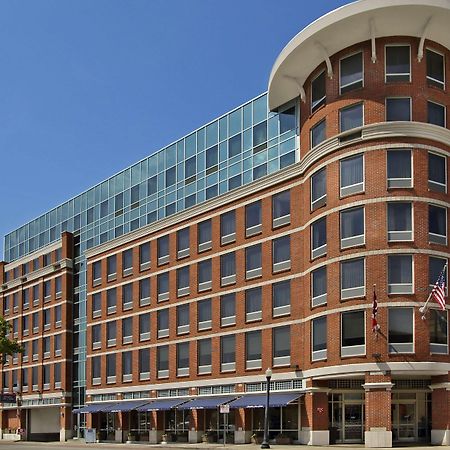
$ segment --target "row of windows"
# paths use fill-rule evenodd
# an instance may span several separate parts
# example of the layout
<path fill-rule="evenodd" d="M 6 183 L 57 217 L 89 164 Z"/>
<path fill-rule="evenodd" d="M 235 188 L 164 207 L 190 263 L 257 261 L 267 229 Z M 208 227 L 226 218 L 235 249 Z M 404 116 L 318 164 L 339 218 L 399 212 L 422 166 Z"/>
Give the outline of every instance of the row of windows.
<path fill-rule="evenodd" d="M 61 363 L 56 363 L 48 364 L 41 366 L 26 367 L 9 371 L 3 373 L 2 379 L 2 391 L 13 391 L 14 389 L 19 387 L 19 377 L 20 379 L 20 391 L 22 393 L 31 391 L 40 392 L 43 390 L 58 389 L 62 389 L 61 376 Z"/>
<path fill-rule="evenodd" d="M 385 83 L 398 82 L 411 82 L 411 49 L 409 45 L 385 45 Z M 343 94 L 356 89 L 364 87 L 364 73 L 363 52 L 358 52 L 342 58 L 339 62 L 339 93 Z M 441 89 L 445 89 L 445 70 L 444 55 L 428 48 L 425 53 L 426 67 L 426 78 L 428 85 Z M 311 82 L 311 112 L 314 112 L 326 103 L 326 76 L 325 71 L 321 71 Z"/>

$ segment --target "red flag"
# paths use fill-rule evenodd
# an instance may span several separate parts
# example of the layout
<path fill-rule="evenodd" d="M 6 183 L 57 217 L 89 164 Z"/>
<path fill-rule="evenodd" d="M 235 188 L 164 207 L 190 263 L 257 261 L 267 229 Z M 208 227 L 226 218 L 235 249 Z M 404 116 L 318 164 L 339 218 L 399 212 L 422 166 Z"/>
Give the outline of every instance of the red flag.
<path fill-rule="evenodd" d="M 377 332 L 380 328 L 380 327 L 377 321 L 378 306 L 376 293 L 375 291 L 375 287 L 374 285 L 373 295 L 373 299 L 372 318 L 372 330 L 374 333 Z"/>

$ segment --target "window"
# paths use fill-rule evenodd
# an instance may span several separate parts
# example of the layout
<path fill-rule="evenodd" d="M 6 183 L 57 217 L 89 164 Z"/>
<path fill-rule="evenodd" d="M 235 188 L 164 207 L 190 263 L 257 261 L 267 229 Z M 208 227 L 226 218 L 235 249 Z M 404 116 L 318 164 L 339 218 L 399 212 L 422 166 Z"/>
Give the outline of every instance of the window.
<path fill-rule="evenodd" d="M 44 311 L 43 309 L 43 314 L 44 330 L 46 330 L 50 329 L 51 325 L 51 310 L 49 309 L 45 309 Z"/>
<path fill-rule="evenodd" d="M 106 357 L 106 367 L 107 383 L 115 383 L 116 381 L 116 354 L 114 353 L 112 354 L 107 354 Z"/>
<path fill-rule="evenodd" d="M 312 361 L 323 360 L 327 358 L 327 320 L 326 316 L 324 316 L 311 320 L 312 332 Z"/>
<path fill-rule="evenodd" d="M 133 318 L 131 317 L 127 317 L 122 319 L 122 342 L 123 344 L 127 344 L 132 343 L 133 339 Z"/>
<path fill-rule="evenodd" d="M 413 260 L 412 255 L 388 255 L 388 294 L 413 294 Z"/>
<path fill-rule="evenodd" d="M 150 313 L 139 314 L 139 340 L 142 341 L 150 339 Z"/>
<path fill-rule="evenodd" d="M 290 245 L 290 236 L 288 235 L 273 240 L 273 252 L 272 256 L 273 260 L 273 271 L 274 273 L 286 270 L 290 270 L 291 266 Z"/>
<path fill-rule="evenodd" d="M 44 299 L 45 300 L 49 300 L 51 296 L 51 284 L 50 280 L 48 281 L 44 281 L 43 287 Z"/>
<path fill-rule="evenodd" d="M 40 340 L 36 339 L 32 341 L 32 360 L 34 361 L 38 360 L 39 354 L 39 341 Z"/>
<path fill-rule="evenodd" d="M 366 351 L 365 348 L 365 316 L 364 311 L 352 311 L 348 312 L 341 313 L 341 357 L 360 355 L 364 355 Z"/>
<path fill-rule="evenodd" d="M 150 352 L 148 348 L 144 348 L 146 349 L 140 349 L 139 352 L 139 379 L 142 380 L 148 380 L 150 377 Z"/>
<path fill-rule="evenodd" d="M 236 237 L 236 225 L 235 210 L 222 214 L 220 217 L 220 224 L 221 242 L 221 246 L 235 241 Z"/>
<path fill-rule="evenodd" d="M 287 280 L 272 284 L 272 301 L 273 317 L 278 317 L 290 314 L 291 302 L 291 284 L 290 280 Z"/>
<path fill-rule="evenodd" d="M 92 370 L 92 383 L 93 385 L 97 385 L 101 383 L 101 357 L 99 356 L 95 356 L 91 358 Z"/>
<path fill-rule="evenodd" d="M 290 190 L 287 190 L 272 196 L 272 224 L 273 228 L 277 228 L 290 223 Z"/>
<path fill-rule="evenodd" d="M 412 220 L 412 203 L 408 202 L 390 202 L 387 204 L 388 220 L 388 241 L 392 242 L 399 241 L 413 241 Z"/>
<path fill-rule="evenodd" d="M 157 239 L 157 251 L 158 265 L 168 264 L 169 260 L 169 236 L 167 235 L 161 237 Z"/>
<path fill-rule="evenodd" d="M 110 321 L 112 322 L 107 322 L 107 328 L 106 326 L 107 336 L 107 343 L 108 347 L 111 346 L 115 346 L 116 344 L 116 340 L 117 330 L 116 321 Z"/>
<path fill-rule="evenodd" d="M 363 126 L 363 103 L 357 103 L 357 104 L 346 107 L 339 110 L 340 130 L 341 133 L 347 131 Z"/>
<path fill-rule="evenodd" d="M 112 288 L 112 289 L 107 290 L 107 314 L 111 314 L 116 312 L 117 302 L 117 297 L 116 288 Z"/>
<path fill-rule="evenodd" d="M 246 356 L 246 369 L 260 369 L 262 366 L 262 350 L 261 333 L 260 329 L 255 331 L 250 331 L 245 334 Z"/>
<path fill-rule="evenodd" d="M 313 127 L 311 129 L 311 148 L 314 148 L 326 139 L 326 119 L 324 119 L 318 123 Z"/>
<path fill-rule="evenodd" d="M 447 311 L 443 311 L 436 309 L 430 309 L 429 311 L 428 324 L 430 340 L 430 353 L 443 354 L 448 354 L 448 325 L 447 318 L 448 316 Z"/>
<path fill-rule="evenodd" d="M 169 310 L 167 307 L 166 309 L 162 309 L 157 311 L 157 337 L 160 338 L 168 337 L 169 335 Z"/>
<path fill-rule="evenodd" d="M 447 259 L 435 257 L 429 257 L 429 285 L 431 289 L 435 284 L 444 267 L 447 263 Z M 447 277 L 447 272 L 446 275 Z"/>
<path fill-rule="evenodd" d="M 122 353 L 122 381 L 125 382 L 131 382 L 132 380 L 132 352 L 130 351 L 126 351 Z"/>
<path fill-rule="evenodd" d="M 59 327 L 61 326 L 62 314 L 62 306 L 60 305 L 56 305 L 54 309 L 54 313 L 55 327 Z"/>
<path fill-rule="evenodd" d="M 55 292 L 56 298 L 61 298 L 62 292 L 62 278 L 63 277 L 59 276 L 55 278 Z"/>
<path fill-rule="evenodd" d="M 28 288 L 24 288 L 26 289 L 23 289 L 22 303 L 23 309 L 27 309 L 29 306 L 29 301 L 30 291 Z"/>
<path fill-rule="evenodd" d="M 22 316 L 22 332 L 24 336 L 28 335 L 29 333 L 29 315 L 24 315 L 26 316 Z"/>
<path fill-rule="evenodd" d="M 327 269 L 325 265 L 311 272 L 311 281 L 312 303 L 312 307 L 323 305 L 327 303 Z"/>
<path fill-rule="evenodd" d="M 21 377 L 22 385 L 22 392 L 28 392 L 28 368 L 23 368 L 22 371 L 22 379 Z"/>
<path fill-rule="evenodd" d="M 177 258 L 180 259 L 189 256 L 190 252 L 190 242 L 189 227 L 177 231 Z"/>
<path fill-rule="evenodd" d="M 229 149 L 228 150 L 228 157 L 231 158 L 241 153 L 241 134 L 237 134 L 229 139 L 228 142 Z"/>
<path fill-rule="evenodd" d="M 364 162 L 363 155 L 358 155 L 340 160 L 340 196 L 342 197 L 355 194 L 364 191 Z"/>
<path fill-rule="evenodd" d="M 163 345 L 165 346 L 161 346 L 157 347 L 157 374 L 158 378 L 167 378 L 169 375 L 169 346 L 167 345 Z"/>
<path fill-rule="evenodd" d="M 197 264 L 198 276 L 198 291 L 201 292 L 212 288 L 212 263 L 211 259 L 207 259 L 209 260 L 202 261 Z"/>
<path fill-rule="evenodd" d="M 43 389 L 45 390 L 49 390 L 50 388 L 50 370 L 51 366 L 48 364 L 43 366 L 43 375 L 42 373 L 43 381 Z"/>
<path fill-rule="evenodd" d="M 323 168 L 311 176 L 311 210 L 314 210 L 326 204 L 326 168 Z"/>
<path fill-rule="evenodd" d="M 206 251 L 212 248 L 212 226 L 211 219 L 198 223 L 198 251 L 201 252 Z"/>
<path fill-rule="evenodd" d="M 365 244 L 365 232 L 364 207 L 358 207 L 356 208 L 351 208 L 341 211 L 340 215 L 341 233 L 341 249 L 342 249 Z"/>
<path fill-rule="evenodd" d="M 413 329 L 414 312 L 413 308 L 395 307 L 397 308 L 388 308 L 388 331 L 389 353 L 410 353 L 414 352 Z"/>
<path fill-rule="evenodd" d="M 126 276 L 132 274 L 133 268 L 133 256 L 132 249 L 128 249 L 122 252 L 122 266 L 123 276 Z"/>
<path fill-rule="evenodd" d="M 447 209 L 445 208 L 434 205 L 429 205 L 429 231 L 428 238 L 430 243 L 445 245 L 447 244 Z"/>
<path fill-rule="evenodd" d="M 386 82 L 399 81 L 411 81 L 410 53 L 410 49 L 409 45 L 397 45 L 393 46 L 385 46 L 385 78 Z"/>
<path fill-rule="evenodd" d="M 101 271 L 101 261 L 97 261 L 92 264 L 92 274 L 93 284 L 94 286 L 100 284 L 101 284 L 101 276 L 102 278 Z"/>
<path fill-rule="evenodd" d="M 445 85 L 444 56 L 436 52 L 426 48 L 427 81 L 429 85 L 437 87 L 441 89 L 445 89 Z"/>
<path fill-rule="evenodd" d="M 278 327 L 273 329 L 272 335 L 273 355 L 273 366 L 279 366 L 290 365 L 291 358 L 290 357 L 291 352 L 290 331 L 290 326 L 284 326 L 282 327 Z"/>
<path fill-rule="evenodd" d="M 157 277 L 157 288 L 158 302 L 160 302 L 165 301 L 169 299 L 169 272 L 163 272 L 165 273 L 158 274 Z"/>
<path fill-rule="evenodd" d="M 151 257 L 150 248 L 150 244 L 151 243 L 147 242 L 142 244 L 139 247 L 140 271 L 141 270 L 145 270 L 149 268 L 150 267 Z"/>
<path fill-rule="evenodd" d="M 311 114 L 318 109 L 318 108 L 326 103 L 326 78 L 325 71 L 322 71 L 316 78 L 312 80 L 311 85 Z"/>
<path fill-rule="evenodd" d="M 107 258 L 107 280 L 110 281 L 116 279 L 116 255 L 113 255 Z"/>
<path fill-rule="evenodd" d="M 176 347 L 177 367 L 177 376 L 189 376 L 189 342 L 184 342 L 182 343 L 177 343 Z"/>
<path fill-rule="evenodd" d="M 34 287 L 33 285 L 33 306 L 38 306 L 39 304 L 39 285 L 35 285 Z"/>
<path fill-rule="evenodd" d="M 38 369 L 40 369 L 36 366 L 35 366 L 31 368 L 32 372 L 32 387 L 33 391 L 38 391 L 39 386 L 38 383 Z"/>
<path fill-rule="evenodd" d="M 245 291 L 245 304 L 246 322 L 250 322 L 260 320 L 262 319 L 262 287 L 257 287 L 255 288 L 249 289 Z"/>
<path fill-rule="evenodd" d="M 189 333 L 190 329 L 190 319 L 189 304 L 185 304 L 177 306 L 176 310 L 177 328 L 177 334 L 179 335 Z"/>
<path fill-rule="evenodd" d="M 235 352 L 236 346 L 235 339 L 235 335 L 230 335 L 226 336 L 221 336 L 220 339 L 221 371 L 223 372 L 230 371 L 234 371 L 236 364 L 235 360 L 236 358 Z"/>
<path fill-rule="evenodd" d="M 62 351 L 62 335 L 60 334 L 56 335 L 54 335 L 54 352 L 55 356 L 60 356 Z"/>
<path fill-rule="evenodd" d="M 386 98 L 386 121 L 411 121 L 411 98 L 407 97 L 397 97 L 393 98 Z"/>
<path fill-rule="evenodd" d="M 37 333 L 39 330 L 39 314 L 38 312 L 34 312 L 32 315 L 32 319 L 33 333 Z"/>
<path fill-rule="evenodd" d="M 445 106 L 434 102 L 428 101 L 427 103 L 428 123 L 440 126 L 446 128 L 446 110 Z"/>
<path fill-rule="evenodd" d="M 179 268 L 176 272 L 177 276 L 177 297 L 180 297 L 185 296 L 190 294 L 190 273 L 189 266 Z"/>
<path fill-rule="evenodd" d="M 326 221 L 326 217 L 318 220 L 311 224 L 311 258 L 313 259 L 325 255 L 327 251 L 327 244 Z"/>
<path fill-rule="evenodd" d="M 349 260 L 340 262 L 341 276 L 341 299 L 343 300 L 351 298 L 360 297 L 365 295 L 365 266 L 363 258 Z"/>
<path fill-rule="evenodd" d="M 412 154 L 410 150 L 387 150 L 387 184 L 388 188 L 408 188 L 412 187 L 412 162 L 411 160 Z"/>
<path fill-rule="evenodd" d="M 93 350 L 101 348 L 101 325 L 97 324 L 92 326 L 91 331 L 92 329 L 92 348 Z"/>
<path fill-rule="evenodd" d="M 245 249 L 246 263 L 246 280 L 251 279 L 262 276 L 262 249 L 261 244 L 256 244 Z"/>
<path fill-rule="evenodd" d="M 100 317 L 101 315 L 101 293 L 96 293 L 92 295 L 92 317 L 95 318 Z"/>
<path fill-rule="evenodd" d="M 145 306 L 150 304 L 151 300 L 150 284 L 150 280 L 149 278 L 146 278 L 139 280 L 139 305 L 140 307 Z"/>
<path fill-rule="evenodd" d="M 133 283 L 129 283 L 122 286 L 122 309 L 123 311 L 128 310 L 133 308 Z"/>
<path fill-rule="evenodd" d="M 441 192 L 446 192 L 446 157 L 442 156 L 432 153 L 428 153 L 428 186 L 430 190 Z"/>
<path fill-rule="evenodd" d="M 211 364 L 212 356 L 211 339 L 211 338 L 198 340 L 198 374 L 210 374 L 212 369 Z"/>
<path fill-rule="evenodd" d="M 245 206 L 245 212 L 246 236 L 247 237 L 253 236 L 262 232 L 262 206 L 261 201 L 257 201 Z"/>
<path fill-rule="evenodd" d="M 221 281 L 221 286 L 225 286 L 236 283 L 236 269 L 235 252 L 230 252 L 225 254 L 221 255 L 220 259 Z"/>
<path fill-rule="evenodd" d="M 228 326 L 236 324 L 236 314 L 235 299 L 235 295 L 233 292 L 232 294 L 222 295 L 220 298 L 220 308 L 221 326 Z"/>
<path fill-rule="evenodd" d="M 212 316 L 211 299 L 206 299 L 198 302 L 198 331 L 204 330 L 211 329 L 212 323 Z"/>
<path fill-rule="evenodd" d="M 341 59 L 340 62 L 340 93 L 343 94 L 352 90 L 357 89 L 363 87 L 363 54 L 364 53 L 360 52 Z"/>

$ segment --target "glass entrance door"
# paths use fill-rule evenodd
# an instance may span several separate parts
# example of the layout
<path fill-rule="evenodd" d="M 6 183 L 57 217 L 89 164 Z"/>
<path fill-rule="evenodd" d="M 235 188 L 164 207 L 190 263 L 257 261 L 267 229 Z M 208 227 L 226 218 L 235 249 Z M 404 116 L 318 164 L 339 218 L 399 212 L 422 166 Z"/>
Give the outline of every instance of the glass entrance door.
<path fill-rule="evenodd" d="M 416 402 L 413 400 L 401 400 L 392 404 L 393 439 L 395 441 L 412 442 L 417 441 L 417 430 L 416 407 Z"/>
<path fill-rule="evenodd" d="M 363 404 L 358 404 L 344 403 L 344 413 L 343 434 L 343 438 L 344 442 L 361 442 L 363 438 Z"/>
<path fill-rule="evenodd" d="M 363 393 L 332 393 L 330 400 L 330 442 L 335 443 L 358 443 L 363 442 L 364 424 L 364 408 Z"/>

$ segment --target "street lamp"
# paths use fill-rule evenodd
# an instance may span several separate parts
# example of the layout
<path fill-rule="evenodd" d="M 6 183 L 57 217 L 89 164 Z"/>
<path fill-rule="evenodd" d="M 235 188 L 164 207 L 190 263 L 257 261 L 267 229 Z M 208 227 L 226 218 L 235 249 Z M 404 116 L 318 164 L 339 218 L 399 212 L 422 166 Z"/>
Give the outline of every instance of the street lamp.
<path fill-rule="evenodd" d="M 261 446 L 262 449 L 269 449 L 270 447 L 268 440 L 269 417 L 268 416 L 269 407 L 270 387 L 270 382 L 272 374 L 272 372 L 271 368 L 268 368 L 265 373 L 266 379 L 266 405 L 265 410 L 264 433 L 264 438 L 262 443 Z"/>

